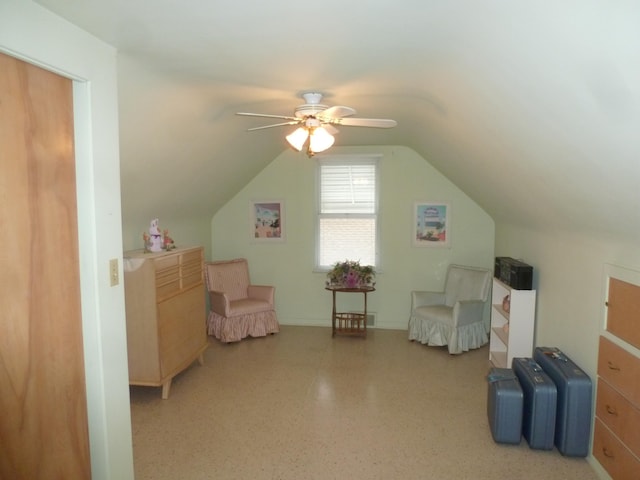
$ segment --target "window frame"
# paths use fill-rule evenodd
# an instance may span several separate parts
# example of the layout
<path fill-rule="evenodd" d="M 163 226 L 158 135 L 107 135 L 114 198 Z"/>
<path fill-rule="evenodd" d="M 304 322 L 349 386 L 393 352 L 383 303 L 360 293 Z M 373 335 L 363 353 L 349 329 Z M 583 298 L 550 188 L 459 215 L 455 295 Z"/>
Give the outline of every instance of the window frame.
<path fill-rule="evenodd" d="M 329 155 L 316 156 L 316 189 L 315 248 L 314 270 L 320 272 L 327 272 L 331 269 L 333 265 L 320 265 L 321 228 L 320 227 L 320 222 L 322 218 L 372 218 L 375 220 L 375 233 L 374 266 L 378 271 L 380 268 L 380 246 L 381 242 L 380 201 L 380 166 L 381 154 L 333 154 Z M 374 181 L 374 212 L 370 214 L 356 213 L 337 213 L 323 214 L 321 211 L 321 197 L 322 189 L 321 170 L 322 166 L 327 164 L 346 165 L 373 165 L 375 170 Z"/>

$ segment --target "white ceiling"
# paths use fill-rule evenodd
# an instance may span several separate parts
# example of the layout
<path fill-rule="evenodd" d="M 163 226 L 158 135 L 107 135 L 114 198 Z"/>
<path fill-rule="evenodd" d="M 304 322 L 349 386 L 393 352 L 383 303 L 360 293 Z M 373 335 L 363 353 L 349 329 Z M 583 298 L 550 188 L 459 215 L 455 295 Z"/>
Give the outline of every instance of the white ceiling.
<path fill-rule="evenodd" d="M 305 90 L 325 93 L 324 103 L 351 106 L 363 117 L 395 118 L 399 126 L 389 130 L 341 127 L 335 145 L 404 145 L 414 149 L 488 211 L 496 220 L 550 230 L 565 229 L 640 239 L 640 2 L 636 0 L 481 0 L 352 0 L 242 2 L 237 0 L 108 0 L 38 0 L 45 7 L 118 48 L 123 215 L 149 217 L 149 211 L 211 215 L 286 147 L 283 137 L 289 129 L 282 127 L 247 133 L 246 128 L 267 124 L 268 120 L 236 116 L 234 112 L 247 111 L 291 115 Z"/>

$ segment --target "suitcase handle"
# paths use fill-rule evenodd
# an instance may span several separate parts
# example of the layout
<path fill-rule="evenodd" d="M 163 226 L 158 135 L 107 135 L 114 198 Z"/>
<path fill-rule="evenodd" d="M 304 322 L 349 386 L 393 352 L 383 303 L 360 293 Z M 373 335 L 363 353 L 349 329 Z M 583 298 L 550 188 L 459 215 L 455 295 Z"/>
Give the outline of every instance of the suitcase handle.
<path fill-rule="evenodd" d="M 544 354 L 556 360 L 560 360 L 561 361 L 566 362 L 568 361 L 567 357 L 562 354 L 561 352 L 557 351 L 545 351 Z"/>
<path fill-rule="evenodd" d="M 610 370 L 619 371 L 621 370 L 620 367 L 616 366 L 610 361 L 608 361 L 608 367 Z"/>

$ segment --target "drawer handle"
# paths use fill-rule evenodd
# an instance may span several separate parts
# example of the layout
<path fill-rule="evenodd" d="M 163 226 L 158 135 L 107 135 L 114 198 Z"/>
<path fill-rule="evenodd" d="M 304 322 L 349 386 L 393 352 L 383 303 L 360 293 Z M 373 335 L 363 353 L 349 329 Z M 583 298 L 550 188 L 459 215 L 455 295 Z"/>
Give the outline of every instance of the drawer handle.
<path fill-rule="evenodd" d="M 610 370 L 619 371 L 620 371 L 620 367 L 615 366 L 611 361 L 608 361 L 608 367 Z"/>
<path fill-rule="evenodd" d="M 612 459 L 615 458 L 615 455 L 609 450 L 605 447 L 603 447 L 602 450 L 603 454 L 607 457 Z"/>
<path fill-rule="evenodd" d="M 606 407 L 607 414 L 608 413 L 612 415 L 617 416 L 618 414 L 617 410 L 613 407 L 607 404 Z"/>

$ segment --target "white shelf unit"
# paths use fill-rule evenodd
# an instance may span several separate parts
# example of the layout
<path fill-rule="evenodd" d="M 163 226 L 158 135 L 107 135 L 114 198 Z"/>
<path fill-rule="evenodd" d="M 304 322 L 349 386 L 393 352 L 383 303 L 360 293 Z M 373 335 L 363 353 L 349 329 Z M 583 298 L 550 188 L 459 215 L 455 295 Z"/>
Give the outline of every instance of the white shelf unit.
<path fill-rule="evenodd" d="M 490 351 L 489 358 L 492 366 L 502 368 L 511 368 L 513 358 L 522 357 L 531 357 L 533 353 L 533 346 L 535 318 L 536 290 L 516 290 L 503 283 L 498 279 L 494 277 L 492 292 L 491 324 L 490 339 Z M 510 298 L 510 304 L 509 313 L 503 309 L 503 300 L 508 294 Z"/>

